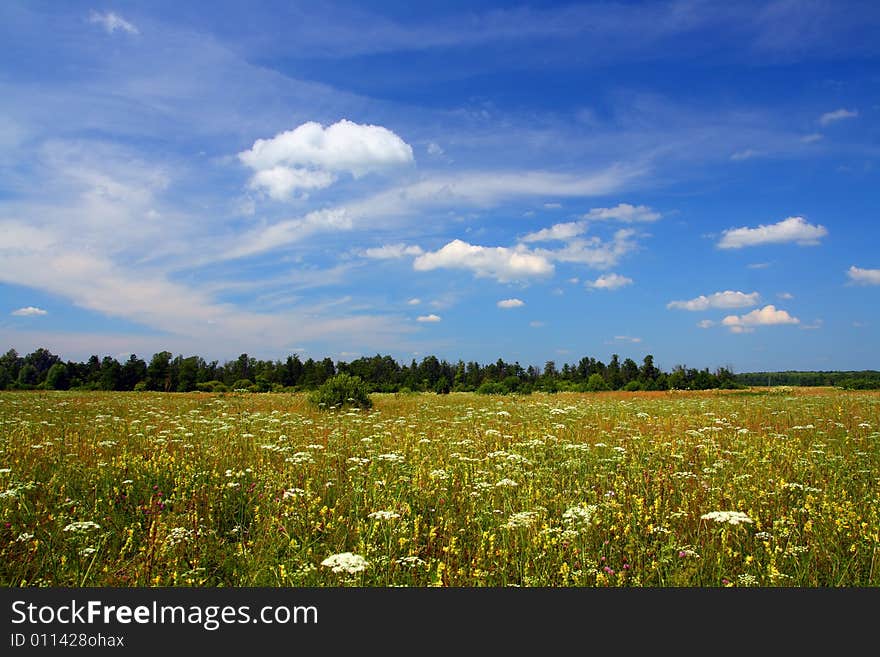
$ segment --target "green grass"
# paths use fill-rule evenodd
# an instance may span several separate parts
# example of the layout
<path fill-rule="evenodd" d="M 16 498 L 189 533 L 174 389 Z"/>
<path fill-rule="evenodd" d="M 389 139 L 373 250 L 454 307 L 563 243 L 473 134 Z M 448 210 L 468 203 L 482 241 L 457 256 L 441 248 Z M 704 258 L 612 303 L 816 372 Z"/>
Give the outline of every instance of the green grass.
<path fill-rule="evenodd" d="M 509 586 L 878 586 L 880 582 L 880 393 L 824 389 L 787 389 L 760 395 L 717 392 L 559 394 L 506 397 L 466 394 L 373 395 L 374 408 L 330 413 L 315 408 L 303 394 L 0 393 L 0 582 L 5 586 Z M 321 565 L 329 556 L 347 552 L 362 556 L 368 565 L 351 573 Z M 702 517 L 714 511 L 737 511 L 752 520 L 735 525 Z"/>

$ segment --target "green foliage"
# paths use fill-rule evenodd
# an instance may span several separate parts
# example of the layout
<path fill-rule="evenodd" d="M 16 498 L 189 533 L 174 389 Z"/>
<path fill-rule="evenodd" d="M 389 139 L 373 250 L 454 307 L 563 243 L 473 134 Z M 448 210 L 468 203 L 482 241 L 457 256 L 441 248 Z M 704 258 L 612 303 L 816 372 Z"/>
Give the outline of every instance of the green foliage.
<path fill-rule="evenodd" d="M 358 376 L 352 376 L 342 372 L 330 378 L 308 397 L 312 403 L 324 409 L 340 409 L 348 407 L 371 408 L 373 404 L 367 384 Z"/>
<path fill-rule="evenodd" d="M 232 391 L 256 391 L 253 382 L 248 379 L 237 379 L 232 385 Z"/>
<path fill-rule="evenodd" d="M 595 392 L 599 391 L 608 390 L 608 387 L 606 383 L 604 378 L 599 374 L 592 374 L 589 378 L 586 385 L 586 390 L 589 392 Z"/>
<path fill-rule="evenodd" d="M 65 365 L 61 363 L 55 363 L 48 371 L 45 383 L 46 388 L 52 390 L 67 390 L 70 385 L 67 369 Z"/>
<path fill-rule="evenodd" d="M 623 388 L 624 391 L 639 391 L 643 389 L 642 384 L 636 380 L 632 380 L 626 384 Z"/>

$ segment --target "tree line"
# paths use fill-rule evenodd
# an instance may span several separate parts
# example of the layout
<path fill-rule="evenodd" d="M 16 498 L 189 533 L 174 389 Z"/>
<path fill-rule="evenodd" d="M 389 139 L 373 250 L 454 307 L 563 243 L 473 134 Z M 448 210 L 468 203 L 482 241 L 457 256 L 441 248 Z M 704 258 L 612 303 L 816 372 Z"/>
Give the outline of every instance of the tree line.
<path fill-rule="evenodd" d="M 491 394 L 569 391 L 697 389 L 735 388 L 741 385 L 731 370 L 722 367 L 714 371 L 676 366 L 668 373 L 656 368 L 652 354 L 646 355 L 640 365 L 630 358 L 622 360 L 614 353 L 607 363 L 586 356 L 576 363 L 557 365 L 555 361 L 547 361 L 542 368 L 497 360 L 488 364 L 459 360 L 454 363 L 432 356 L 402 364 L 386 354 L 359 358 L 348 362 L 308 358 L 304 361 L 296 354 L 281 360 L 260 360 L 243 353 L 236 359 L 222 363 L 193 356 L 174 355 L 168 351 L 155 352 L 148 362 L 134 354 L 122 362 L 113 357 L 92 355 L 86 362 L 64 361 L 44 347 L 24 356 L 11 349 L 0 357 L 0 389 L 22 389 L 189 392 L 194 391 L 219 392 L 242 390 L 253 392 L 292 392 L 316 389 L 336 374 L 344 373 L 362 378 L 372 392 L 431 391 L 441 393 L 468 391 Z"/>

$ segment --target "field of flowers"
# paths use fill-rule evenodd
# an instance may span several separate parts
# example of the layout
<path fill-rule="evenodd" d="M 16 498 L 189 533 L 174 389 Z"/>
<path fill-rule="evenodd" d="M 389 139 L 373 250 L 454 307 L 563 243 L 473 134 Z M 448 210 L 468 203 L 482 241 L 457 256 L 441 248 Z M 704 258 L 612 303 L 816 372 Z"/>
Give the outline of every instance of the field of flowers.
<path fill-rule="evenodd" d="M 304 394 L 0 393 L 0 583 L 4 586 L 699 586 L 880 586 L 880 394 L 826 389 L 771 389 L 762 391 L 565 394 L 497 397 L 460 394 L 375 395 L 373 410 L 326 412 L 312 407 Z"/>

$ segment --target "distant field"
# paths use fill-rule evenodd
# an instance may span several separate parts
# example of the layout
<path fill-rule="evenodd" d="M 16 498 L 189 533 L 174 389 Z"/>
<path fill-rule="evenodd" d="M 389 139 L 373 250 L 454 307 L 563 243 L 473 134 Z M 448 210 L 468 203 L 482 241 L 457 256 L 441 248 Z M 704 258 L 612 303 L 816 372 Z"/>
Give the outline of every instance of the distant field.
<path fill-rule="evenodd" d="M 0 392 L 0 584 L 7 586 L 600 586 L 880 586 L 880 393 L 816 389 L 765 389 L 760 391 L 567 394 L 493 397 L 470 394 L 374 395 L 374 409 L 331 414 L 314 409 L 303 395 L 275 394 L 47 393 Z"/>

